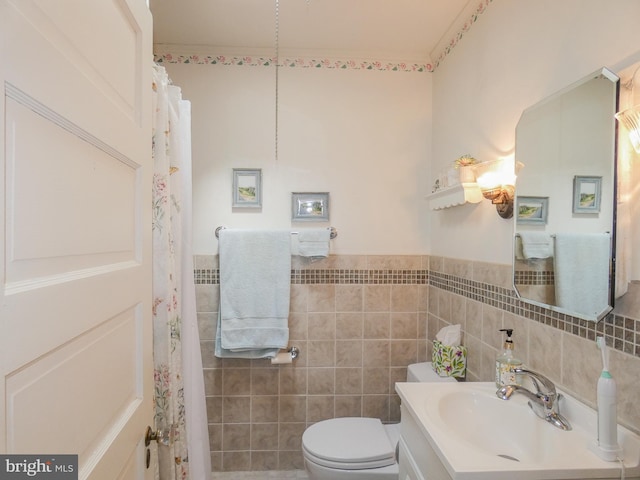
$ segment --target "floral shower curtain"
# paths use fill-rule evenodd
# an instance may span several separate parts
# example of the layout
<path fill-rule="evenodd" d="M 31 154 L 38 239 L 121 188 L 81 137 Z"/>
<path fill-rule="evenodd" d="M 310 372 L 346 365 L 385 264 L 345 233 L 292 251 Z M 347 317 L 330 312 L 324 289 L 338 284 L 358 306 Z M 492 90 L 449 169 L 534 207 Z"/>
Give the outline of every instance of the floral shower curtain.
<path fill-rule="evenodd" d="M 196 314 L 191 243 L 191 178 L 190 103 L 181 99 L 181 90 L 171 84 L 164 67 L 154 65 L 153 85 L 154 105 L 153 146 L 154 173 L 153 178 L 153 298 L 155 427 L 162 436 L 158 446 L 158 469 L 155 476 L 161 480 L 188 479 L 198 480 L 210 478 L 211 471 L 202 366 Z"/>

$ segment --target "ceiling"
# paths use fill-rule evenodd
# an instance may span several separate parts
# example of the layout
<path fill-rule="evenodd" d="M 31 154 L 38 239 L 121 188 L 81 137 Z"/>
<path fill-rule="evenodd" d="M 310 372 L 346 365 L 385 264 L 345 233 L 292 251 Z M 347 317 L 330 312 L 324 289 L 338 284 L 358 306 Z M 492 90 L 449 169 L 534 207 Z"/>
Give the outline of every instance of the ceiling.
<path fill-rule="evenodd" d="M 438 49 L 449 44 L 458 30 L 468 28 L 469 18 L 479 2 L 472 0 L 151 0 L 150 5 L 154 20 L 154 42 L 157 50 L 160 44 L 247 54 L 275 51 L 276 37 L 276 5 L 278 5 L 278 43 L 280 52 L 290 54 L 314 54 L 371 55 L 374 51 L 377 58 L 430 60 L 436 56 Z"/>

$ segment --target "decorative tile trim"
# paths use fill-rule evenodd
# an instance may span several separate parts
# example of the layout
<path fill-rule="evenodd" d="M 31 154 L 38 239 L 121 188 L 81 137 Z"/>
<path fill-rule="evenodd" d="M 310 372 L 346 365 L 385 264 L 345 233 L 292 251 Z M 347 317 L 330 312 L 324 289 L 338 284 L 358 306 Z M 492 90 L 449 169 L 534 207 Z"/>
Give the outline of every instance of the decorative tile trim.
<path fill-rule="evenodd" d="M 305 269 L 301 270 L 292 270 L 292 283 L 295 284 L 428 284 L 427 270 L 344 270 L 339 269 L 335 270 L 312 270 Z"/>
<path fill-rule="evenodd" d="M 524 302 L 518 298 L 514 290 L 438 272 L 426 270 L 360 269 L 293 269 L 291 273 L 291 284 L 360 284 L 365 285 L 388 284 L 407 284 L 430 285 L 445 291 L 462 296 L 584 338 L 595 341 L 596 336 L 605 336 L 608 344 L 623 352 L 640 357 L 640 319 L 634 319 L 611 313 L 602 321 L 598 323 L 591 322 Z M 219 284 L 219 269 L 195 269 L 194 280 L 196 284 L 205 285 Z"/>
<path fill-rule="evenodd" d="M 580 337 L 595 341 L 596 336 L 604 336 L 607 340 L 607 344 L 620 351 L 640 357 L 640 336 L 636 332 L 640 332 L 640 321 L 611 313 L 602 321 L 598 323 L 588 321 L 527 303 L 519 299 L 514 290 L 436 272 L 429 272 L 429 284 L 437 288 L 475 300 L 514 314 L 573 334 Z"/>
<path fill-rule="evenodd" d="M 291 284 L 419 284 L 424 285 L 428 283 L 428 272 L 424 270 L 395 270 L 373 269 L 369 270 L 349 269 L 293 269 L 291 273 Z M 194 284 L 219 284 L 219 269 L 194 269 Z"/>
<path fill-rule="evenodd" d="M 523 271 L 515 270 L 514 280 L 517 285 L 555 285 L 555 273 L 552 271 Z"/>
<path fill-rule="evenodd" d="M 196 285 L 201 284 L 219 284 L 219 269 L 194 269 L 194 282 Z"/>

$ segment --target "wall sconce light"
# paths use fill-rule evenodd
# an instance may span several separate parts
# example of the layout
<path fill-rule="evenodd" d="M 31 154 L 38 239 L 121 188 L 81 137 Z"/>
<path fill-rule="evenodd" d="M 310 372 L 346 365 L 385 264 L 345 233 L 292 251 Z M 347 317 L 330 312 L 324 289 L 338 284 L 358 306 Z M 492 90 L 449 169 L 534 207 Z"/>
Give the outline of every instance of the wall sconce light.
<path fill-rule="evenodd" d="M 500 217 L 507 219 L 513 217 L 516 175 L 516 171 L 514 159 L 510 158 L 479 163 L 474 166 L 476 177 L 476 181 L 485 199 L 490 200 L 495 206 Z"/>
<path fill-rule="evenodd" d="M 615 114 L 615 118 L 628 130 L 629 139 L 633 146 L 634 150 L 638 153 L 640 153 L 640 104 L 638 104 L 623 110 Z M 630 94 L 629 97 L 632 104 L 634 101 L 633 91 L 634 87 L 634 81 L 636 74 L 640 68 L 639 66 L 634 72 L 630 80 L 623 85 L 623 87 L 630 90 Z"/>
<path fill-rule="evenodd" d="M 628 131 L 629 139 L 634 149 L 638 153 L 640 153 L 640 104 L 621 111 L 615 114 L 615 118 L 625 126 Z"/>

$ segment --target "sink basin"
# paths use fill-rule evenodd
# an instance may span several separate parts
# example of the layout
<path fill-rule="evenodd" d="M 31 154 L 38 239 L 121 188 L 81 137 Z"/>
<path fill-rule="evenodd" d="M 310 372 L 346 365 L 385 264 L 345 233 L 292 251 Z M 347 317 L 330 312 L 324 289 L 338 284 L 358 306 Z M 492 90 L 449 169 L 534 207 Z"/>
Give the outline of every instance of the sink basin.
<path fill-rule="evenodd" d="M 556 438 L 562 441 L 566 439 L 567 435 L 557 435 L 549 429 L 554 428 L 536 416 L 526 404 L 527 398 L 514 395 L 509 401 L 500 400 L 495 394 L 496 387 L 491 387 L 489 394 L 482 389 L 470 388 L 445 394 L 439 400 L 436 408 L 431 408 L 428 400 L 424 400 L 426 413 L 432 416 L 432 420 L 448 430 L 464 432 L 460 441 L 473 447 L 489 455 L 494 455 L 520 462 L 547 462 L 558 455 L 558 450 L 554 448 L 551 439 Z"/>
<path fill-rule="evenodd" d="M 397 383 L 396 389 L 401 397 L 403 408 L 413 416 L 431 446 L 452 479 L 588 479 L 621 478 L 621 463 L 601 460 L 592 450 L 597 434 L 597 416 L 595 411 L 565 393 L 560 404 L 560 411 L 573 427 L 571 431 L 564 431 L 537 417 L 527 404 L 528 398 L 516 392 L 507 402 L 495 396 L 496 388 L 494 383 L 467 382 L 426 384 L 412 383 Z M 640 437 L 620 426 L 618 434 L 623 453 L 626 478 L 640 478 Z"/>

